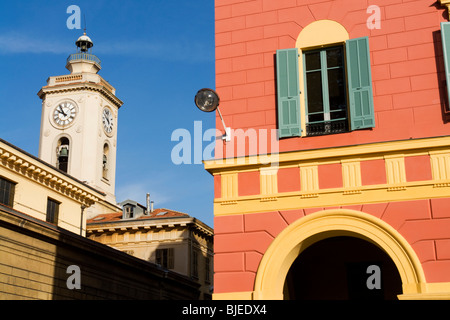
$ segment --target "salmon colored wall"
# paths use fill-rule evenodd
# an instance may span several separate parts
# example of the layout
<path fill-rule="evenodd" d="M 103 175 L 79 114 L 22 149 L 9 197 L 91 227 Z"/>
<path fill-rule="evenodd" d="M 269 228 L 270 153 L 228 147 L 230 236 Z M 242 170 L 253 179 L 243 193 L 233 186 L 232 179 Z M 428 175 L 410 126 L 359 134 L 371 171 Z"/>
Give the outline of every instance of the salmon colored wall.
<path fill-rule="evenodd" d="M 362 185 L 367 185 L 386 184 L 386 172 L 384 160 L 367 160 L 369 161 L 364 161 L 360 163 L 361 169 L 361 175 Z"/>
<path fill-rule="evenodd" d="M 215 177 L 214 175 L 214 198 L 220 198 L 221 196 L 221 177 L 220 175 L 216 175 Z"/>
<path fill-rule="evenodd" d="M 278 191 L 281 192 L 286 192 L 299 191 L 301 190 L 300 183 L 300 171 L 298 167 L 295 167 L 291 168 L 280 168 L 277 173 L 278 185 Z"/>
<path fill-rule="evenodd" d="M 334 20 L 344 26 L 351 38 L 368 36 L 370 43 L 376 126 L 373 130 L 362 130 L 336 135 L 282 139 L 279 146 L 280 152 L 394 140 L 446 135 L 450 133 L 449 124 L 445 123 L 443 110 L 446 98 L 444 69 L 440 36 L 440 22 L 447 21 L 447 10 L 427 0 L 404 1 L 400 0 L 357 1 L 353 0 L 338 0 L 317 2 L 313 0 L 215 0 L 216 28 L 216 87 L 221 99 L 221 109 L 226 125 L 234 129 L 276 129 L 276 92 L 274 55 L 276 50 L 295 47 L 296 39 L 304 27 L 317 20 L 324 19 Z M 369 30 L 365 24 L 371 13 L 365 12 L 371 3 L 381 7 L 381 29 Z M 217 141 L 217 148 L 223 149 L 222 141 Z M 217 128 L 221 128 L 220 118 L 217 118 Z"/>
<path fill-rule="evenodd" d="M 215 265 L 215 293 L 248 291 L 252 291 L 258 265 L 267 248 L 276 236 L 291 223 L 304 216 L 328 208 L 316 208 L 307 210 L 295 210 L 215 217 Z M 351 206 L 342 206 L 341 208 L 361 211 L 379 218 L 393 226 L 411 245 L 422 264 L 427 282 L 450 282 L 450 237 L 448 231 L 450 227 L 450 198 L 439 199 L 370 204 Z"/>
<path fill-rule="evenodd" d="M 259 171 L 250 171 L 248 172 L 239 172 L 238 175 L 238 196 L 240 196 L 255 195 L 260 194 L 260 176 Z"/>
<path fill-rule="evenodd" d="M 342 171 L 341 164 L 326 164 L 318 166 L 319 186 L 320 189 L 333 188 L 339 188 L 343 186 L 342 177 Z"/>
<path fill-rule="evenodd" d="M 405 165 L 406 177 L 407 181 L 419 181 L 430 180 L 432 179 L 431 168 L 431 164 L 429 154 L 424 156 L 405 157 Z"/>

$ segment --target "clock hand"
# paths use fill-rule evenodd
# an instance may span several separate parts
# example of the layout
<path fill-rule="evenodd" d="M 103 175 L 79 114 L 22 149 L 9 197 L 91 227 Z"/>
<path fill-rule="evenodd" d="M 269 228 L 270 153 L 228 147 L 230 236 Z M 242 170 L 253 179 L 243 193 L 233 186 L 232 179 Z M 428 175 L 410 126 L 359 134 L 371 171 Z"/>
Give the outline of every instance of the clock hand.
<path fill-rule="evenodd" d="M 67 114 L 66 114 L 61 106 L 59 106 L 60 109 L 64 116 L 67 116 Z"/>

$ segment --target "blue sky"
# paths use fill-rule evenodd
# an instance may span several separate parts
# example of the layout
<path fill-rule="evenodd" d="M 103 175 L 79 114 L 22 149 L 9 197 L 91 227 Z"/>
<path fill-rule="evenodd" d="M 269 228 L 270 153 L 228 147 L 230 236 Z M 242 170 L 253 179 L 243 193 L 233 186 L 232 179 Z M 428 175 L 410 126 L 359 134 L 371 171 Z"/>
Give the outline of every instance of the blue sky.
<path fill-rule="evenodd" d="M 194 121 L 202 121 L 203 132 L 215 126 L 214 113 L 204 113 L 197 109 L 194 103 L 194 96 L 199 89 L 206 87 L 215 88 L 214 53 L 214 0 L 173 0 L 123 1 L 114 0 L 76 1 L 0 1 L 0 92 L 1 98 L 0 134 L 1 138 L 36 156 L 38 152 L 41 112 L 41 101 L 36 94 L 50 76 L 69 74 L 65 66 L 67 56 L 76 51 L 75 40 L 84 33 L 82 29 L 68 29 L 66 21 L 71 15 L 66 12 L 69 5 L 78 5 L 86 19 L 87 33 L 94 43 L 93 52 L 102 60 L 102 70 L 98 73 L 116 88 L 116 94 L 124 103 L 119 112 L 116 179 L 116 196 L 118 202 L 129 198 L 145 204 L 145 196 L 148 191 L 157 208 L 162 207 L 185 212 L 213 227 L 213 177 L 204 170 L 203 164 L 173 164 L 170 151 L 179 143 L 170 139 L 175 129 L 187 129 L 191 134 L 194 141 Z M 205 147 L 210 142 L 203 142 Z"/>

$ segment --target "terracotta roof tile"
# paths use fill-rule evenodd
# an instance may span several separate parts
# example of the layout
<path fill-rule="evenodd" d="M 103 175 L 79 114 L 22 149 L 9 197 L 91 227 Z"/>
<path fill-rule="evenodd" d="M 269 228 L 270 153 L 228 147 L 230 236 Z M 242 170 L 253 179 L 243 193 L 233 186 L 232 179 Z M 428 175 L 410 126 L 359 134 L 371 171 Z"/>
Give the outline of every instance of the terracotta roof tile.
<path fill-rule="evenodd" d="M 188 214 L 168 209 L 162 208 L 155 209 L 148 215 L 143 215 L 138 218 L 134 219 L 126 219 L 126 221 L 145 220 L 165 218 L 180 217 L 190 217 Z M 87 220 L 87 224 L 96 223 L 102 223 L 109 222 L 118 221 L 122 220 L 122 216 L 123 212 L 121 210 L 120 212 L 116 212 L 98 215 L 92 218 Z"/>

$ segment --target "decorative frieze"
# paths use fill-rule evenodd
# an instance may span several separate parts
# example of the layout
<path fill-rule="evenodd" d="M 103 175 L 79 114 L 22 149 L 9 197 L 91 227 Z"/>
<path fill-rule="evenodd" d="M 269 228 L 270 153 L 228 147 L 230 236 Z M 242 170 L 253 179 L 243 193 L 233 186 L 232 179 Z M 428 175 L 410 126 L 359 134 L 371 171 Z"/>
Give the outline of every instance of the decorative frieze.
<path fill-rule="evenodd" d="M 251 163 L 250 160 L 232 165 L 205 161 L 205 167 L 215 174 L 221 176 L 221 196 L 215 199 L 215 215 L 241 214 L 249 212 L 258 212 L 305 207 L 315 207 L 345 205 L 353 205 L 368 202 L 414 200 L 418 193 L 431 197 L 449 196 L 445 188 L 450 186 L 450 137 L 439 137 L 430 139 L 408 140 L 339 148 L 287 153 L 280 154 L 277 168 L 268 168 L 266 164 Z M 260 172 L 260 194 L 237 193 L 238 184 L 237 179 L 240 172 L 256 171 Z M 297 168 L 300 172 L 290 178 L 300 180 L 300 188 L 288 190 L 279 184 L 287 183 L 289 178 L 274 173 L 287 168 Z M 336 173 L 333 177 L 327 176 L 328 171 L 320 172 L 321 166 L 327 166 L 340 163 L 342 175 Z M 322 187 L 319 182 L 324 179 L 343 179 L 334 183 L 334 187 Z M 373 172 L 365 163 L 377 161 L 377 166 Z M 429 165 L 425 165 L 424 159 L 429 159 Z M 267 175 L 262 173 L 273 173 Z"/>
<path fill-rule="evenodd" d="M 42 167 L 40 167 L 38 162 L 12 153 L 12 151 L 5 147 L 0 146 L 0 165 L 21 175 L 29 178 L 40 184 L 50 188 L 59 193 L 65 194 L 73 199 L 82 203 L 88 207 L 92 205 L 100 199 L 92 193 L 87 191 L 87 185 L 86 189 L 75 185 L 64 175 L 58 172 L 54 169 L 46 170 Z"/>

